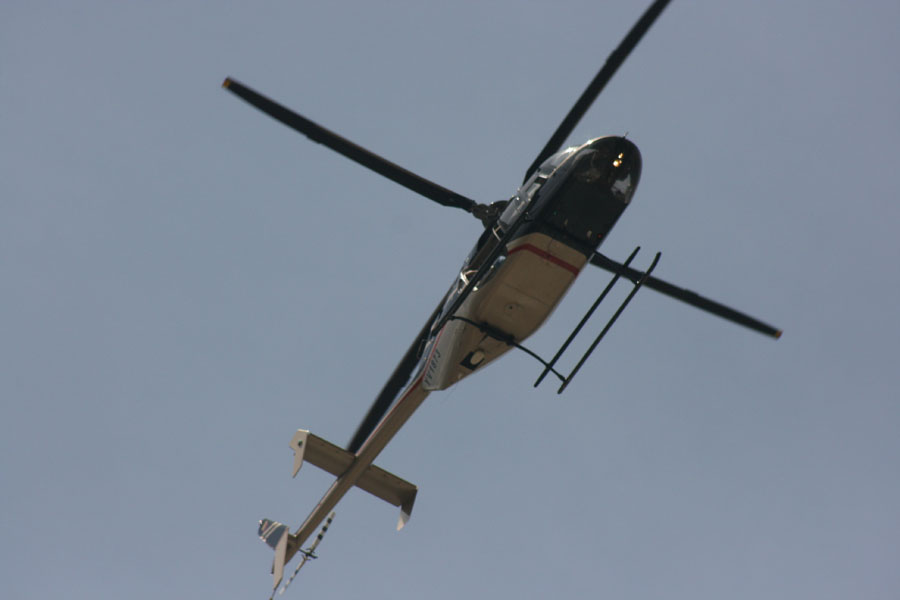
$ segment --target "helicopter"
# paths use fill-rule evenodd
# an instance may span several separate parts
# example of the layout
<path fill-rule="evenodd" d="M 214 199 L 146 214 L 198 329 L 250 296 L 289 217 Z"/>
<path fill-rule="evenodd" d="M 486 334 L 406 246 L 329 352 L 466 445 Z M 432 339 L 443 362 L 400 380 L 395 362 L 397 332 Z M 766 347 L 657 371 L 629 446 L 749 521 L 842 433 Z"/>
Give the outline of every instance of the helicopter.
<path fill-rule="evenodd" d="M 229 77 L 223 87 L 276 120 L 373 171 L 441 205 L 464 210 L 479 219 L 484 229 L 445 293 L 376 398 L 348 444 L 343 448 L 300 428 L 289 442 L 294 453 L 293 476 L 307 461 L 337 478 L 295 533 L 285 524 L 267 519 L 260 520 L 258 535 L 275 550 L 273 595 L 283 579 L 285 565 L 298 553 L 303 557 L 289 583 L 313 553 L 332 520 L 334 507 L 354 485 L 401 509 L 397 530 L 409 521 L 418 487 L 374 464 L 375 459 L 432 391 L 444 390 L 486 366 L 513 348 L 524 351 L 544 366 L 535 388 L 550 374 L 560 380 L 559 394 L 565 389 L 635 295 L 644 286 L 777 340 L 781 330 L 729 307 L 652 276 L 661 254 L 657 253 L 646 270 L 631 267 L 639 248 L 621 263 L 597 251 L 635 195 L 643 163 L 637 146 L 624 136 L 601 136 L 577 146 L 560 149 L 569 134 L 671 0 L 655 0 L 620 42 L 528 168 L 516 193 L 508 199 L 484 205 L 417 175 L 302 116 Z M 611 280 L 549 362 L 522 344 L 543 324 L 588 263 L 612 273 Z M 555 365 L 612 288 L 622 279 L 632 284 L 632 289 L 570 373 L 560 373 Z M 301 548 L 325 520 L 325 525 L 311 548 Z"/>

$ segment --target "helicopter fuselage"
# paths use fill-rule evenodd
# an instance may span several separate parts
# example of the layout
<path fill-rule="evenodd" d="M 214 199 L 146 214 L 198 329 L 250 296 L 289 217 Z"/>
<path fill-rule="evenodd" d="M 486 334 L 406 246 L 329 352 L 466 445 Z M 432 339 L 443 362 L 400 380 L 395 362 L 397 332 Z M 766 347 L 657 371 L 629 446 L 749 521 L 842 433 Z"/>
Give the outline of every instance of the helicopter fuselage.
<path fill-rule="evenodd" d="M 434 330 L 423 351 L 419 369 L 422 373 L 422 388 L 429 391 L 445 389 L 494 360 L 513 347 L 509 342 L 521 343 L 540 327 L 561 300 L 590 257 L 607 235 L 632 198 L 640 176 L 641 156 L 636 146 L 625 138 L 610 136 L 592 140 L 581 146 L 567 149 L 549 158 L 525 182 L 506 206 L 496 223 L 487 228 L 466 259 L 444 300 L 444 309 L 434 322 L 444 324 L 440 331 Z M 486 274 L 478 281 L 452 316 L 446 315 L 457 296 L 465 290 L 485 259 L 494 260 Z M 497 246 L 511 227 L 516 227 L 515 233 L 497 253 Z"/>
<path fill-rule="evenodd" d="M 670 0 L 654 0 L 611 54 L 526 171 L 524 183 L 510 200 L 485 205 L 413 173 L 227 77 L 222 86 L 273 118 L 351 160 L 440 205 L 465 210 L 486 226 L 448 290 L 395 368 L 344 449 L 300 429 L 291 441 L 295 475 L 305 460 L 337 477 L 295 534 L 281 528 L 277 542 L 268 524 L 259 531 L 270 546 L 274 543 L 273 595 L 283 577 L 285 564 L 299 551 L 304 556 L 288 583 L 310 556 L 330 523 L 329 513 L 354 485 L 401 509 L 399 529 L 410 516 L 417 492 L 416 486 L 373 464 L 376 458 L 432 391 L 446 389 L 516 347 L 536 357 L 545 365 L 534 386 L 552 372 L 562 383 L 557 393 L 561 393 L 636 293 L 643 286 L 777 339 L 782 331 L 731 308 L 652 276 L 661 253 L 643 273 L 628 266 L 638 251 L 637 247 L 623 264 L 596 252 L 632 198 L 641 175 L 642 158 L 636 146 L 624 137 L 611 136 L 594 139 L 580 146 L 558 151 L 582 117 Z M 587 262 L 615 274 L 550 362 L 545 361 L 521 345 L 551 314 Z M 620 277 L 632 283 L 631 291 L 569 374 L 564 376 L 553 367 Z M 311 547 L 303 551 L 303 545 L 324 519 L 326 524 Z"/>
<path fill-rule="evenodd" d="M 286 561 L 309 537 L 433 390 L 445 389 L 506 353 L 512 346 L 503 339 L 521 343 L 545 321 L 630 202 L 640 177 L 642 159 L 636 146 L 624 138 L 611 136 L 598 138 L 551 156 L 526 180 L 492 226 L 487 227 L 464 262 L 433 321 L 430 334 L 422 349 L 415 374 L 358 450 L 350 467 L 335 480 L 325 495 L 291 539 Z M 453 314 L 448 316 L 459 294 L 464 294 L 471 281 L 473 288 Z M 489 270 L 477 282 L 470 279 L 491 259 Z M 400 528 L 409 514 L 401 514 Z M 509 231 L 515 231 L 511 238 L 503 242 Z"/>

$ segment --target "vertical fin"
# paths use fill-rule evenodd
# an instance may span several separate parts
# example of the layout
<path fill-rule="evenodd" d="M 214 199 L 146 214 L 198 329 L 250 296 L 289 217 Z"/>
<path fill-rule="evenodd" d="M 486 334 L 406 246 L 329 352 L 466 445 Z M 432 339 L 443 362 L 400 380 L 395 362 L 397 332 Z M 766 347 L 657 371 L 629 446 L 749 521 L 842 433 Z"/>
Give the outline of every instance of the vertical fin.
<path fill-rule="evenodd" d="M 401 506 L 401 510 L 397 526 L 397 531 L 401 530 L 409 520 L 417 494 L 417 489 L 414 489 L 412 493 L 404 500 Z"/>
<path fill-rule="evenodd" d="M 298 429 L 290 442 L 290 446 L 294 452 L 293 475 L 295 478 L 303 463 L 307 439 L 310 431 Z"/>
<path fill-rule="evenodd" d="M 275 593 L 283 578 L 284 568 L 286 559 L 287 549 L 290 533 L 286 530 L 279 540 L 275 549 L 275 554 L 273 566 L 273 586 L 272 593 L 269 600 L 273 598 Z"/>

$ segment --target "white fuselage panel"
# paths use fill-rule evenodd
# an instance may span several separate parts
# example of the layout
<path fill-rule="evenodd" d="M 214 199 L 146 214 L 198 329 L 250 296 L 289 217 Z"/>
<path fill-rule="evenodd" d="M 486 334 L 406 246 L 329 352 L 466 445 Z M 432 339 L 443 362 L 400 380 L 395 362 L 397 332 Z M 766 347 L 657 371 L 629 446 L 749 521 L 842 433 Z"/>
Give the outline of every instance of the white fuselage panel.
<path fill-rule="evenodd" d="M 586 262 L 586 256 L 543 233 L 531 233 L 509 243 L 506 259 L 466 299 L 455 315 L 475 323 L 483 323 L 512 337 L 515 342 L 521 343 L 544 322 L 565 294 Z M 478 327 L 460 319 L 450 319 L 431 344 L 434 350 L 424 368 L 423 388 L 429 390 L 445 389 L 508 351 L 512 346 L 482 331 Z"/>

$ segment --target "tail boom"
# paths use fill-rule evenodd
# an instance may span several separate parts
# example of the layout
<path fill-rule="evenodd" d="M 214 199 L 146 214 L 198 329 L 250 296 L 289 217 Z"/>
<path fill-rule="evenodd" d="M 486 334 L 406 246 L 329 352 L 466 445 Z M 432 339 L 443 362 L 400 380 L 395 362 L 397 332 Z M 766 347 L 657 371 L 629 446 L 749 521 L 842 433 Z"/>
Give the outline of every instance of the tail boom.
<path fill-rule="evenodd" d="M 289 561 L 298 548 L 309 538 L 347 492 L 355 485 L 384 500 L 401 508 L 398 530 L 408 521 L 416 495 L 415 486 L 373 465 L 373 461 L 426 398 L 430 392 L 421 387 L 422 379 L 421 374 L 407 389 L 355 455 L 310 434 L 303 438 L 299 431 L 292 442 L 295 453 L 295 474 L 304 459 L 329 472 L 336 473 L 347 459 L 345 454 L 350 454 L 350 462 L 339 475 L 304 522 L 291 537 L 296 543 L 291 543 L 285 561 Z M 298 446 L 294 444 L 294 440 L 305 442 Z"/>

